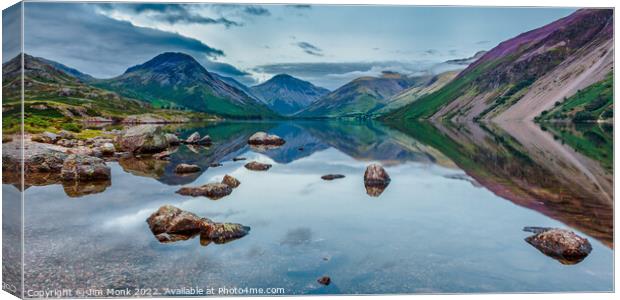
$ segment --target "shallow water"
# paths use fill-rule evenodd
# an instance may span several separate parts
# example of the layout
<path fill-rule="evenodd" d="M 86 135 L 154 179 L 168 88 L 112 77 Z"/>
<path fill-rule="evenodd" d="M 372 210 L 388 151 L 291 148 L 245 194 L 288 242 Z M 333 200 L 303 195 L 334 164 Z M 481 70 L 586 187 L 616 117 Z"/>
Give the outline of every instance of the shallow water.
<path fill-rule="evenodd" d="M 168 163 L 144 159 L 108 163 L 112 169 L 112 184 L 92 187 L 35 186 L 26 189 L 25 220 L 25 290 L 68 288 L 144 288 L 164 296 L 169 288 L 231 288 L 283 288 L 283 294 L 328 294 L 593 291 L 613 290 L 613 199 L 611 171 L 538 129 L 550 146 L 532 150 L 507 128 L 498 128 L 423 126 L 394 129 L 375 123 L 345 122 L 287 122 L 283 123 L 222 123 L 194 128 L 172 128 L 184 138 L 195 131 L 210 134 L 215 142 L 211 147 L 190 149 L 182 145 Z M 200 245 L 198 238 L 162 245 L 154 237 L 144 220 L 163 204 L 170 204 L 218 222 L 240 223 L 252 228 L 246 237 L 224 244 Z M 526 226 L 569 228 L 589 240 L 594 250 L 578 264 L 566 265 L 546 256 L 523 240 L 531 234 L 521 230 Z M 181 187 L 219 181 L 226 173 L 242 181 L 230 196 L 217 200 L 181 196 L 174 192 Z M 377 198 L 367 195 L 363 182 L 364 168 L 372 162 L 382 163 L 393 180 Z M 246 146 L 247 137 L 259 129 L 278 134 L 288 141 L 283 147 L 263 152 Z M 181 162 L 201 164 L 203 172 L 190 176 L 174 175 L 174 166 Z M 242 166 L 251 160 L 273 164 L 270 170 L 263 172 L 249 171 Z M 582 179 L 581 174 L 593 183 L 581 189 L 565 178 Z M 344 178 L 325 182 L 320 176 L 331 173 L 345 174 Z M 332 278 L 329 287 L 318 284 L 317 279 L 325 274 Z M 207 168 L 211 162 L 221 162 L 223 167 Z M 544 155 L 552 155 L 556 164 L 549 164 Z M 247 157 L 247 161 L 231 161 L 237 156 Z M 3 184 L 5 191 L 15 187 Z"/>

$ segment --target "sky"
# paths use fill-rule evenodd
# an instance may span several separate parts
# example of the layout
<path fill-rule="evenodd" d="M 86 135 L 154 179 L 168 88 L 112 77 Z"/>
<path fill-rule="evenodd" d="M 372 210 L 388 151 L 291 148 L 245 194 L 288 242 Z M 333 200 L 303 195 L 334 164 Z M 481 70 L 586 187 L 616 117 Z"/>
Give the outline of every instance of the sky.
<path fill-rule="evenodd" d="M 191 55 L 209 70 L 224 76 L 230 76 L 248 85 L 260 83 L 279 73 L 287 73 L 332 90 L 359 76 L 375 76 L 386 70 L 410 74 L 425 72 L 433 66 L 446 60 L 470 57 L 477 51 L 491 49 L 502 41 L 571 14 L 575 9 L 551 8 L 496 8 L 462 7 L 266 5 L 98 3 L 54 3 L 26 2 L 24 16 L 24 50 L 28 54 L 54 60 L 99 78 L 107 78 L 121 75 L 128 67 L 145 62 L 158 54 L 168 51 L 183 52 Z M 4 28 L 17 28 L 18 13 L 11 13 L 10 9 L 3 12 Z M 5 44 L 3 62 L 14 57 Z"/>

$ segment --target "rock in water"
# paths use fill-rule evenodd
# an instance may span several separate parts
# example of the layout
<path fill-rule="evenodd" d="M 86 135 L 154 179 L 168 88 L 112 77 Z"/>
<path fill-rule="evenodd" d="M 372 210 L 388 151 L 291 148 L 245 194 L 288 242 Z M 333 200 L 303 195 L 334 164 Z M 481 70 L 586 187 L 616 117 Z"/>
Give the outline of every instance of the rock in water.
<path fill-rule="evenodd" d="M 319 283 L 326 286 L 330 284 L 331 282 L 331 278 L 328 276 L 324 276 L 320 278 L 316 281 Z"/>
<path fill-rule="evenodd" d="M 250 227 L 239 224 L 229 223 L 212 223 L 207 226 L 206 230 L 201 233 L 201 244 L 204 245 L 208 244 L 207 241 L 212 241 L 217 244 L 221 244 L 229 242 L 240 238 L 248 234 L 250 230 Z"/>
<path fill-rule="evenodd" d="M 254 162 L 252 162 L 245 164 L 245 168 L 250 170 L 259 171 L 265 171 L 271 168 L 273 166 L 270 164 L 265 164 L 253 161 Z"/>
<path fill-rule="evenodd" d="M 229 175 L 225 175 L 222 181 L 222 183 L 227 185 L 232 188 L 235 188 L 239 186 L 240 185 L 240 181 L 233 177 Z"/>
<path fill-rule="evenodd" d="M 180 143 L 180 141 L 178 137 L 174 134 L 167 133 L 166 135 L 165 133 L 165 137 L 169 145 L 174 146 L 179 145 Z"/>
<path fill-rule="evenodd" d="M 211 199 L 216 200 L 226 196 L 232 193 L 232 188 L 226 184 L 220 183 L 210 183 L 197 187 L 183 187 L 175 192 L 182 195 L 197 197 L 198 196 L 205 196 Z"/>
<path fill-rule="evenodd" d="M 146 220 L 153 234 L 157 235 L 165 233 L 168 234 L 196 234 L 202 231 L 211 221 L 205 218 L 201 218 L 192 213 L 184 211 L 176 207 L 169 205 L 165 205 L 161 207 Z"/>
<path fill-rule="evenodd" d="M 200 140 L 200 134 L 197 132 L 193 132 L 185 141 L 185 143 L 190 144 L 198 144 L 198 143 Z"/>
<path fill-rule="evenodd" d="M 212 143 L 211 139 L 209 135 L 206 135 L 200 139 L 197 143 L 197 144 L 205 146 L 211 145 Z"/>
<path fill-rule="evenodd" d="M 175 172 L 180 174 L 193 173 L 198 172 L 201 170 L 200 166 L 191 164 L 180 164 L 175 167 Z"/>
<path fill-rule="evenodd" d="M 61 171 L 61 179 L 66 180 L 86 181 L 95 180 L 109 180 L 111 172 L 109 167 L 105 164 L 104 160 L 94 157 L 74 154 L 67 157 L 64 162 Z"/>
<path fill-rule="evenodd" d="M 323 180 L 327 180 L 331 181 L 331 180 L 344 178 L 345 176 L 341 174 L 327 174 L 329 175 L 324 175 L 321 177 Z"/>
<path fill-rule="evenodd" d="M 155 153 L 163 151 L 168 148 L 169 144 L 164 133 L 162 132 L 160 127 L 152 125 L 141 125 L 129 128 L 124 135 L 118 137 L 117 141 L 119 145 L 124 151 L 136 153 Z"/>
<path fill-rule="evenodd" d="M 242 161 L 247 159 L 244 157 L 234 157 L 232 160 L 236 162 L 237 161 Z"/>
<path fill-rule="evenodd" d="M 389 184 L 391 180 L 389 176 L 383 167 L 377 164 L 372 164 L 367 167 L 364 176 L 364 184 L 368 195 L 375 197 L 379 196 L 385 189 Z"/>
<path fill-rule="evenodd" d="M 567 265 L 577 264 L 588 256 L 592 249 L 591 245 L 588 240 L 577 235 L 574 232 L 562 229 L 552 228 L 526 227 L 523 231 L 530 231 L 536 233 L 536 234 L 526 238 L 525 240 L 544 254 L 557 260 L 561 263 Z"/>
<path fill-rule="evenodd" d="M 285 140 L 280 137 L 276 135 L 270 135 L 264 132 L 257 132 L 251 136 L 248 140 L 248 144 L 253 145 L 272 145 L 279 146 L 285 144 Z"/>
<path fill-rule="evenodd" d="M 160 242 L 166 243 L 190 239 L 200 234 L 201 238 L 200 244 L 207 245 L 212 241 L 218 244 L 225 243 L 243 237 L 249 233 L 250 227 L 232 223 L 215 223 L 207 218 L 201 218 L 194 214 L 170 205 L 165 205 L 149 216 L 146 220 L 151 231 Z"/>
<path fill-rule="evenodd" d="M 217 167 L 221 167 L 223 165 L 220 163 L 212 163 L 208 166 L 213 168 Z"/>

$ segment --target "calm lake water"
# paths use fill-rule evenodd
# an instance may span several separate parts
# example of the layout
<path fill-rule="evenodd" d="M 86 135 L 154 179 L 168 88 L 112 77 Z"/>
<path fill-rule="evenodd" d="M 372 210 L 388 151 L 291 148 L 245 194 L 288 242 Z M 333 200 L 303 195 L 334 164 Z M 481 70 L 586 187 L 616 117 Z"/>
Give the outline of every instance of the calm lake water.
<path fill-rule="evenodd" d="M 584 128 L 543 128 L 522 124 L 491 125 L 463 124 L 456 126 L 429 124 L 411 124 L 406 127 L 367 122 L 322 122 L 222 123 L 192 127 L 167 128 L 185 138 L 195 131 L 210 135 L 215 143 L 209 148 L 181 146 L 168 162 L 142 158 L 107 163 L 112 167 L 112 182 L 79 186 L 32 186 L 25 191 L 25 290 L 68 288 L 150 288 L 164 294 L 165 288 L 216 287 L 283 288 L 285 294 L 327 294 L 607 291 L 613 290 L 613 175 L 610 166 L 613 147 L 610 129 L 598 126 Z M 145 221 L 149 215 L 167 203 L 219 222 L 241 223 L 252 228 L 247 236 L 229 243 L 201 246 L 198 238 L 167 244 L 158 243 Z M 546 256 L 523 240 L 531 234 L 521 230 L 526 226 L 558 227 L 568 229 L 588 238 L 594 250 L 583 262 L 568 266 Z M 217 200 L 181 196 L 174 192 L 182 186 L 194 186 L 219 181 L 226 173 L 242 181 L 230 196 Z M 364 169 L 373 161 L 383 165 L 393 180 L 377 198 L 367 195 L 363 182 Z M 282 147 L 266 151 L 255 150 L 246 145 L 247 137 L 260 129 L 279 135 L 288 142 Z M 204 171 L 187 177 L 174 174 L 174 167 L 181 162 L 201 165 Z M 268 172 L 245 170 L 244 164 L 253 160 L 274 165 Z M 320 176 L 331 173 L 345 174 L 343 179 L 324 181 Z M 331 276 L 331 285 L 322 287 L 316 280 L 323 275 Z M 17 191 L 12 185 L 2 185 L 6 192 Z M 209 168 L 213 162 L 222 162 L 223 167 Z M 231 161 L 241 155 L 247 161 Z"/>

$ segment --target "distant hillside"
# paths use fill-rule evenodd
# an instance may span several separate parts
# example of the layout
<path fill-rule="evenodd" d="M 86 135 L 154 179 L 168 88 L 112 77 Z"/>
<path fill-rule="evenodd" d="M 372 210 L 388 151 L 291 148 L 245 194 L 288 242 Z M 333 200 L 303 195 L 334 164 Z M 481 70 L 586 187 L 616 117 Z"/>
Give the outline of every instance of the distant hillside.
<path fill-rule="evenodd" d="M 384 72 L 381 77 L 364 77 L 358 78 L 330 93 L 301 111 L 295 116 L 306 118 L 341 117 L 354 117 L 367 116 L 385 107 L 391 97 L 413 86 L 422 85 L 429 80 L 429 76 L 415 77 L 410 77 L 392 72 Z"/>
<path fill-rule="evenodd" d="M 240 90 L 226 83 L 210 73 L 192 57 L 186 54 L 169 52 L 161 54 L 142 64 L 128 68 L 125 73 L 115 78 L 98 81 L 94 84 L 100 87 L 116 91 L 120 94 L 152 103 L 155 107 L 180 107 L 190 109 L 195 111 L 212 113 L 226 117 L 239 118 L 260 118 L 277 116 L 267 106 L 252 98 Z"/>
<path fill-rule="evenodd" d="M 280 74 L 275 76 L 263 83 L 252 87 L 251 92 L 268 105 L 273 110 L 284 115 L 291 115 L 310 105 L 329 92 L 329 90 L 316 86 L 309 82 L 301 80 L 292 76 L 285 74 Z"/>
<path fill-rule="evenodd" d="M 223 76 L 219 74 L 215 73 L 211 73 L 214 77 L 239 90 L 243 91 L 245 94 L 254 99 L 259 100 L 257 96 L 253 94 L 250 88 L 244 84 L 231 77 Z"/>
<path fill-rule="evenodd" d="M 24 110 L 25 116 L 24 123 L 26 132 L 34 132 L 56 126 L 61 130 L 65 127 L 75 129 L 80 125 L 71 122 L 76 119 L 102 117 L 107 118 L 119 118 L 131 114 L 139 114 L 154 111 L 149 105 L 143 102 L 122 97 L 115 93 L 91 86 L 57 68 L 58 63 L 24 54 Z M 10 133 L 18 129 L 21 121 L 21 54 L 2 65 L 3 79 L 2 85 L 3 107 L 3 129 L 6 133 Z"/>
<path fill-rule="evenodd" d="M 613 68 L 613 9 L 584 9 L 540 28 L 524 33 L 512 39 L 503 42 L 485 54 L 448 84 L 439 90 L 399 109 L 384 118 L 391 119 L 418 119 L 423 118 L 465 120 L 532 120 L 543 112 L 552 109 L 556 102 L 561 102 L 573 95 L 578 91 L 604 79 Z"/>
<path fill-rule="evenodd" d="M 91 82 L 95 80 L 96 79 L 92 76 L 81 72 L 76 69 L 67 66 L 58 62 L 39 57 L 38 58 L 38 59 L 52 66 L 61 71 L 65 72 L 65 73 L 74 77 L 85 83 Z"/>

